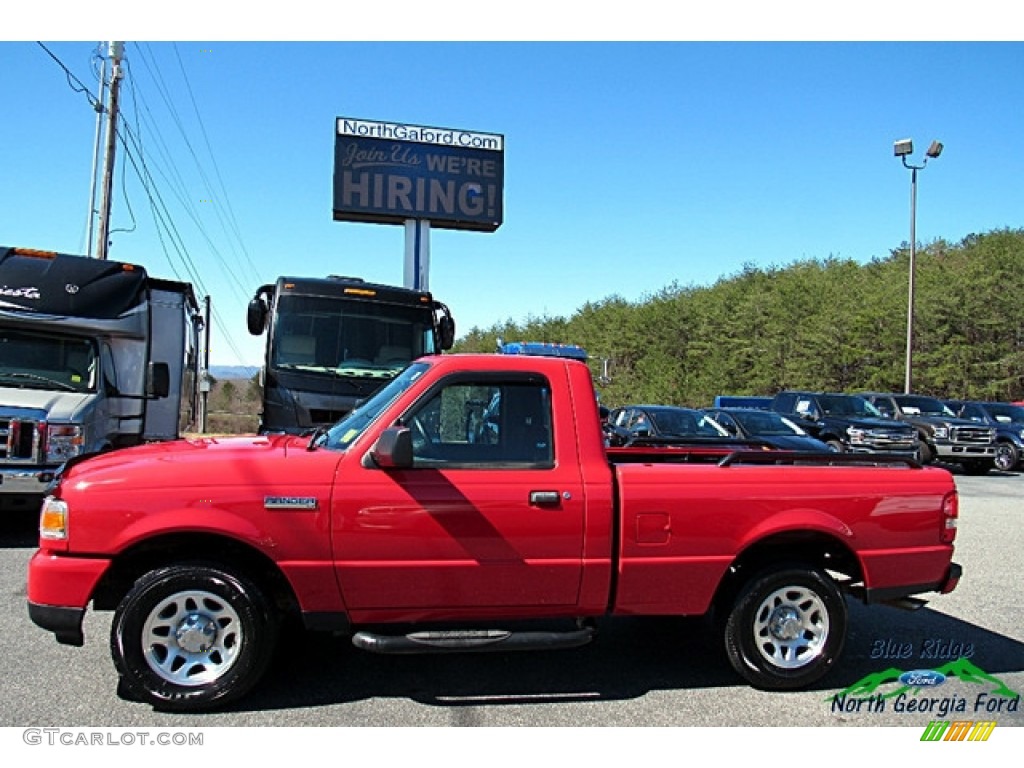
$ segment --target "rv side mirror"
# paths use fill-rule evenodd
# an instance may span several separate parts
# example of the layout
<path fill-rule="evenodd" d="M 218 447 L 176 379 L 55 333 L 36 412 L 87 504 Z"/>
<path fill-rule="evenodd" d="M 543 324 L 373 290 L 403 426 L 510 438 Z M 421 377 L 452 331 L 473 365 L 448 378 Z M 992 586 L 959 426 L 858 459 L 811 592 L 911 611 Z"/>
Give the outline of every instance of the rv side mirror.
<path fill-rule="evenodd" d="M 409 468 L 413 466 L 413 449 L 411 431 L 408 427 L 394 426 L 388 428 L 383 431 L 370 453 L 377 466 L 386 469 L 396 469 Z"/>
<path fill-rule="evenodd" d="M 150 362 L 147 371 L 147 396 L 153 398 L 164 398 L 168 396 L 170 391 L 170 371 L 168 363 L 158 362 Z"/>
<path fill-rule="evenodd" d="M 439 320 L 438 326 L 439 340 L 439 346 L 442 351 L 451 349 L 454 343 L 455 337 L 455 322 L 450 316 L 444 315 Z"/>
<path fill-rule="evenodd" d="M 249 301 L 247 308 L 247 314 L 246 318 L 248 331 L 253 335 L 261 335 L 265 327 L 268 310 L 267 304 L 258 296 Z"/>

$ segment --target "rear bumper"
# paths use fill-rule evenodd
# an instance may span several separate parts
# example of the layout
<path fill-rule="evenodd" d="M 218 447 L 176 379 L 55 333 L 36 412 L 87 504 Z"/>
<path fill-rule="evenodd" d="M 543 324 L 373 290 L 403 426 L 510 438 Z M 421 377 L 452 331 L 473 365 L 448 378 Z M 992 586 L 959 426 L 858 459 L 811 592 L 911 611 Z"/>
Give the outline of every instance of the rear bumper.
<path fill-rule="evenodd" d="M 938 592 L 942 594 L 948 594 L 956 588 L 962 576 L 962 568 L 959 564 L 951 562 L 943 578 L 937 582 L 894 587 L 876 588 L 868 588 L 864 590 L 864 599 L 867 604 L 874 604 L 886 602 L 901 598 L 928 592 Z"/>
<path fill-rule="evenodd" d="M 951 563 L 950 568 L 944 581 L 938 591 L 943 594 L 947 594 L 953 591 L 958 584 L 962 576 L 962 567 L 956 563 Z"/>

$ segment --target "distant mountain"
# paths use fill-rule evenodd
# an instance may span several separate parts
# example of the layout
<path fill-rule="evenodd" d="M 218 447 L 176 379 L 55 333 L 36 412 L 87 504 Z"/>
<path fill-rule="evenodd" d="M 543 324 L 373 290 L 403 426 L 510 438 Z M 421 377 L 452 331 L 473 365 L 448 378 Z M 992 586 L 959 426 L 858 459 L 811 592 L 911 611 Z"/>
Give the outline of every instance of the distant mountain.
<path fill-rule="evenodd" d="M 240 379 L 249 380 L 260 370 L 260 366 L 211 366 L 209 370 L 211 376 L 218 380 Z"/>

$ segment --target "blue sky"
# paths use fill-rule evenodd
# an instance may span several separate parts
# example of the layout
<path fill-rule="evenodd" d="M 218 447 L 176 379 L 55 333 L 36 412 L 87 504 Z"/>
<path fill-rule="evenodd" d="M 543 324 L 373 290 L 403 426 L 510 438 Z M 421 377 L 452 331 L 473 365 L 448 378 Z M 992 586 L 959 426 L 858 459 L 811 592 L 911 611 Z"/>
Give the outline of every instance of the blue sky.
<path fill-rule="evenodd" d="M 885 256 L 909 239 L 910 174 L 892 154 L 893 140 L 913 137 L 917 162 L 933 138 L 946 148 L 918 177 L 918 242 L 1024 225 L 1024 124 L 1024 44 L 1010 42 L 463 42 L 127 42 L 128 77 L 122 103 L 155 183 L 176 234 L 159 231 L 132 163 L 119 154 L 113 213 L 114 232 L 110 258 L 144 264 L 155 276 L 188 279 L 192 269 L 216 308 L 211 361 L 216 365 L 259 364 L 262 341 L 245 332 L 244 305 L 257 286 L 280 275 L 350 274 L 378 282 L 402 284 L 404 232 L 397 226 L 334 222 L 331 216 L 334 118 L 343 116 L 498 133 L 505 135 L 504 224 L 494 233 L 432 231 L 430 289 L 453 310 L 460 331 L 529 316 L 570 315 L 584 303 L 618 295 L 634 302 L 671 284 L 706 286 L 750 263 L 764 267 L 833 256 L 864 261 Z M 0 44 L 6 116 L 0 123 L 0 243 L 83 253 L 96 112 L 30 33 Z M 52 42 L 37 37 L 86 87 L 97 89 L 91 61 L 97 42 Z M 188 266 L 170 240 L 180 240 L 193 266 Z"/>

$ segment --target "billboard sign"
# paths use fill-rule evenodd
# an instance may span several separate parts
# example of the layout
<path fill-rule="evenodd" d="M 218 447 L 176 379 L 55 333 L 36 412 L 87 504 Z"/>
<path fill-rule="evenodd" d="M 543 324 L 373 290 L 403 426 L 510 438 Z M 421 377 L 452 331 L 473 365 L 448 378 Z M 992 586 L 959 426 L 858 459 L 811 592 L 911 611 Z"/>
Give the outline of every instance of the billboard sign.
<path fill-rule="evenodd" d="M 334 220 L 379 223 L 402 223 L 410 219 L 430 220 L 430 227 L 493 232 L 503 221 L 504 136 L 499 134 L 338 117 L 336 121 L 333 205 Z"/>

